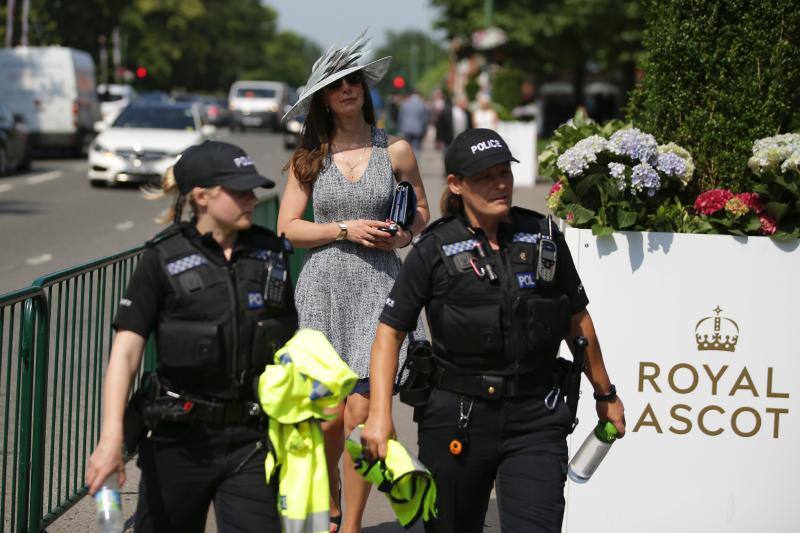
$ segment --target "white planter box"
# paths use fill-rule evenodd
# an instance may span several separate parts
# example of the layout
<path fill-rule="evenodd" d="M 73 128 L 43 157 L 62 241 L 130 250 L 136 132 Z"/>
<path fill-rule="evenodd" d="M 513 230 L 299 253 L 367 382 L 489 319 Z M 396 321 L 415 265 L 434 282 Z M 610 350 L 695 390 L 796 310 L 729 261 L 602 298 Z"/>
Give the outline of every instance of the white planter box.
<path fill-rule="evenodd" d="M 526 122 L 515 121 L 511 122 L 500 122 L 496 130 L 506 142 L 512 154 L 518 159 L 520 163 L 512 163 L 511 167 L 516 186 L 533 187 L 537 179 L 538 167 L 537 142 L 537 121 Z"/>
<path fill-rule="evenodd" d="M 571 533 L 670 532 L 796 532 L 800 526 L 800 501 L 797 495 L 800 467 L 800 348 L 797 306 L 800 299 L 800 250 L 797 242 L 782 245 L 768 238 L 624 232 L 599 240 L 588 230 L 567 229 L 565 234 L 591 303 L 589 309 L 596 325 L 608 371 L 626 405 L 627 436 L 615 444 L 593 478 L 585 486 L 568 482 L 564 530 Z M 578 426 L 570 440 L 571 456 L 597 421 L 590 389 L 585 379 Z"/>

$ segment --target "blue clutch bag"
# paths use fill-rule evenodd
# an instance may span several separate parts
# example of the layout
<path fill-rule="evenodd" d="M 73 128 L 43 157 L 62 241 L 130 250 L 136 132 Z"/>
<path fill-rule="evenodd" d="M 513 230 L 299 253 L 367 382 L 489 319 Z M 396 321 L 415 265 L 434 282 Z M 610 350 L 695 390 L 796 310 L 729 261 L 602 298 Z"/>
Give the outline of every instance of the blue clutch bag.
<path fill-rule="evenodd" d="M 393 196 L 390 208 L 388 219 L 394 222 L 405 230 L 409 228 L 413 222 L 416 211 L 417 201 L 413 187 L 408 181 L 402 181 L 397 184 Z"/>

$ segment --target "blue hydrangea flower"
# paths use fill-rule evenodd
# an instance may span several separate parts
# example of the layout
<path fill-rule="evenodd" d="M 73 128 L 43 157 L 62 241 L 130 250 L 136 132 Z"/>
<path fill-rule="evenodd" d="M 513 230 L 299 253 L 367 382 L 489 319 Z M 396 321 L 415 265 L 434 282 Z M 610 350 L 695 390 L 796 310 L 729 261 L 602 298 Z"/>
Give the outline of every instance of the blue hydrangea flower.
<path fill-rule="evenodd" d="M 619 130 L 612 135 L 608 143 L 608 148 L 614 153 L 618 155 L 623 155 L 643 163 L 655 164 L 658 151 L 658 146 L 654 137 L 635 128 L 628 128 Z"/>
<path fill-rule="evenodd" d="M 673 153 L 660 153 L 657 157 L 656 168 L 668 176 L 672 177 L 683 178 L 687 169 L 685 160 L 679 156 Z"/>
<path fill-rule="evenodd" d="M 624 190 L 626 185 L 625 178 L 625 172 L 626 166 L 621 163 L 612 162 L 608 164 L 609 172 L 612 177 L 618 180 L 618 186 L 619 190 Z"/>
<path fill-rule="evenodd" d="M 650 196 L 654 196 L 656 191 L 660 189 L 660 178 L 657 171 L 650 165 L 646 163 L 640 163 L 633 167 L 631 181 L 631 188 L 636 193 L 644 191 Z"/>
<path fill-rule="evenodd" d="M 579 176 L 587 169 L 590 164 L 597 161 L 597 154 L 606 149 L 608 145 L 608 141 L 604 138 L 598 135 L 593 135 L 581 140 L 558 157 L 556 164 L 559 169 L 564 172 L 571 178 Z"/>

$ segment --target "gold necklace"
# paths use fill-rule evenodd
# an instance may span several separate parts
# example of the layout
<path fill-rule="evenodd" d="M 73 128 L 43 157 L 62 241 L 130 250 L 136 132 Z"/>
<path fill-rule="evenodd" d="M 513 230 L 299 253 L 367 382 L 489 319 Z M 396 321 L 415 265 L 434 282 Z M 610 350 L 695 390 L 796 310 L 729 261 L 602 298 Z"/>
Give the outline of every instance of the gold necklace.
<path fill-rule="evenodd" d="M 362 148 L 359 156 L 355 163 L 351 165 L 343 155 L 343 151 L 337 143 L 332 143 L 335 151 L 336 149 L 336 153 L 340 155 L 340 159 L 349 169 L 348 173 L 349 175 L 348 181 L 353 181 L 354 177 L 354 169 L 359 165 L 362 160 L 367 148 L 370 144 L 369 139 Z"/>

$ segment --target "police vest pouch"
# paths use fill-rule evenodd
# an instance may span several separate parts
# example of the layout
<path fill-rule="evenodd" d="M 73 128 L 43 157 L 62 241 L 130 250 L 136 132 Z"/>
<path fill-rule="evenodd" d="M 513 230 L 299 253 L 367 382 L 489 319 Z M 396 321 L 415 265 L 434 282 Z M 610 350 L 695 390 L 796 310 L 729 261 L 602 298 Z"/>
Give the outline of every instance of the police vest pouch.
<path fill-rule="evenodd" d="M 188 368 L 217 367 L 220 361 L 221 353 L 220 324 L 213 322 L 169 319 L 159 323 L 158 334 L 158 355 L 160 365 L 175 368 Z"/>
<path fill-rule="evenodd" d="M 496 304 L 473 305 L 469 306 L 465 305 L 445 304 L 442 308 L 442 315 L 441 319 L 443 334 L 443 343 L 446 347 L 449 356 L 469 355 L 499 354 L 503 352 L 503 337 L 501 327 L 500 305 Z"/>
<path fill-rule="evenodd" d="M 252 355 L 250 368 L 260 374 L 267 364 L 272 364 L 275 352 L 281 347 L 293 336 L 297 329 L 297 324 L 296 315 L 277 318 L 263 319 L 258 321 L 255 327 L 252 348 Z"/>
<path fill-rule="evenodd" d="M 399 397 L 401 402 L 414 407 L 418 407 L 427 403 L 430 394 L 432 377 L 436 367 L 431 344 L 427 341 L 415 341 L 410 344 L 404 366 L 398 373 L 395 386 L 399 391 Z M 409 375 L 404 384 L 400 385 L 400 380 L 406 366 L 409 370 Z"/>
<path fill-rule="evenodd" d="M 537 355 L 554 356 L 557 352 L 559 345 L 569 332 L 571 315 L 569 299 L 566 295 L 562 294 L 557 296 L 547 297 L 540 295 L 530 297 L 526 302 L 526 310 L 527 314 L 526 321 L 527 326 L 526 331 L 529 351 Z"/>

